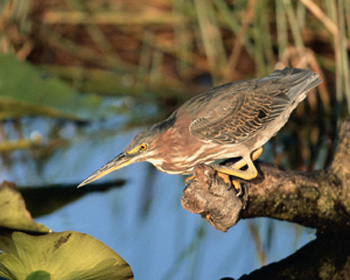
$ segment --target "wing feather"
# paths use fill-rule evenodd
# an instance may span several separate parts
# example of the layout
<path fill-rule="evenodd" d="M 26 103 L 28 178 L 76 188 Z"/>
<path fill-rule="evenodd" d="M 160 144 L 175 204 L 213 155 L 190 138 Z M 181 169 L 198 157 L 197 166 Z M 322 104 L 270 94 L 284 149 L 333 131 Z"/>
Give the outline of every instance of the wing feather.
<path fill-rule="evenodd" d="M 306 70 L 291 68 L 286 68 L 282 70 L 276 70 L 269 76 L 264 78 L 247 80 L 235 82 L 217 87 L 201 95 L 198 99 L 194 99 L 186 105 L 186 109 L 193 112 L 194 120 L 190 123 L 189 128 L 190 132 L 195 136 L 203 140 L 216 142 L 222 144 L 234 144 L 249 138 L 253 138 L 260 131 L 265 128 L 272 122 L 281 116 L 281 125 L 277 127 L 277 131 L 287 120 L 289 115 L 299 102 L 305 98 L 307 92 L 321 82 L 316 73 Z"/>
<path fill-rule="evenodd" d="M 252 137 L 270 122 L 276 119 L 289 103 L 289 98 L 273 98 L 280 94 L 280 92 L 263 93 L 255 91 L 250 91 L 245 94 L 236 95 L 232 95 L 231 102 L 224 105 L 219 114 L 208 114 L 208 116 L 194 120 L 190 125 L 190 132 L 195 136 L 203 140 L 211 141 L 223 144 L 235 144 L 249 137 Z"/>

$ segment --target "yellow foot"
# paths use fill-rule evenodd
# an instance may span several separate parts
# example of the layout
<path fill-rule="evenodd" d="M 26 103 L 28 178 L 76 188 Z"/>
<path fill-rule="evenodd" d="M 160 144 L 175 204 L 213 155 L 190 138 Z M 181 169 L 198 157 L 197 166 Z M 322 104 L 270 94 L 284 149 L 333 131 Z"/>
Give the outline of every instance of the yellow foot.
<path fill-rule="evenodd" d="M 230 181 L 229 175 L 219 172 L 217 172 L 217 174 L 224 182 L 226 184 L 232 183 L 232 185 L 236 191 L 237 194 L 235 195 L 240 196 L 243 194 L 243 190 L 242 186 L 240 182 L 236 180 L 232 180 Z"/>
<path fill-rule="evenodd" d="M 238 197 L 242 195 L 243 194 L 243 190 L 242 185 L 239 181 L 235 180 L 232 180 L 231 182 L 237 193 L 236 196 L 238 196 Z"/>
<path fill-rule="evenodd" d="M 185 179 L 185 184 L 187 185 L 190 181 L 196 177 L 194 174 L 190 176 Z"/>
<path fill-rule="evenodd" d="M 235 189 L 237 192 L 241 191 L 241 183 L 239 181 L 233 180 L 232 179 L 232 184 Z"/>
<path fill-rule="evenodd" d="M 224 182 L 226 184 L 230 183 L 229 175 L 219 172 L 217 172 L 217 174 Z"/>

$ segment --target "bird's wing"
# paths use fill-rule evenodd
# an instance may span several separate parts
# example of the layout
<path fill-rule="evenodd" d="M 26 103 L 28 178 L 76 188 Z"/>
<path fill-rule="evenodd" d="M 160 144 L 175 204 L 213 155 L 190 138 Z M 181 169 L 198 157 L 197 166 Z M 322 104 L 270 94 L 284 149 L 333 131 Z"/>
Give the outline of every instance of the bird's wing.
<path fill-rule="evenodd" d="M 291 101 L 288 97 L 287 93 L 288 89 L 279 89 L 270 81 L 257 84 L 255 83 L 262 80 L 251 81 L 245 81 L 239 84 L 234 84 L 232 88 L 226 87 L 227 93 L 214 95 L 205 107 L 205 113 L 190 123 L 189 130 L 195 136 L 203 140 L 216 142 L 222 144 L 234 144 L 244 140 L 244 139 L 254 137 L 258 131 L 265 127 L 269 123 L 277 118 L 285 109 Z"/>
<path fill-rule="evenodd" d="M 227 84 L 214 88 L 187 103 L 187 111 L 192 112 L 194 120 L 190 123 L 189 128 L 190 132 L 195 136 L 203 140 L 216 142 L 223 144 L 234 144 L 249 138 L 253 138 L 257 133 L 280 116 L 281 120 L 277 130 L 286 122 L 290 114 L 297 104 L 305 98 L 308 91 L 318 85 L 321 81 L 316 73 L 306 70 L 294 68 L 285 68 L 282 70 L 277 70 L 265 78 L 246 80 Z"/>

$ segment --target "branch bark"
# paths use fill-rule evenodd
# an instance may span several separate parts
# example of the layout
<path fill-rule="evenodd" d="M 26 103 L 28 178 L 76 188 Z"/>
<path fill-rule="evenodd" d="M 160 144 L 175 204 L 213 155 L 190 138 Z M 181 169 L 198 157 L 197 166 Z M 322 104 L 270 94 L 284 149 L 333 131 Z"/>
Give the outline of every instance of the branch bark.
<path fill-rule="evenodd" d="M 338 145 L 330 167 L 322 171 L 304 172 L 293 170 L 285 170 L 274 164 L 264 162 L 256 163 L 259 170 L 259 176 L 251 181 L 240 181 L 244 187 L 243 196 L 237 196 L 237 192 L 230 183 L 226 185 L 209 165 L 198 165 L 194 171 L 196 178 L 189 183 L 185 188 L 181 202 L 184 208 L 193 213 L 199 214 L 216 229 L 226 231 L 241 219 L 260 217 L 266 217 L 293 222 L 309 227 L 316 228 L 320 232 L 337 231 L 343 229 L 350 230 L 350 118 L 342 124 L 338 137 Z"/>
<path fill-rule="evenodd" d="M 252 272 L 248 275 L 244 275 L 238 279 L 241 280 L 257 280 L 264 279 L 275 280 L 279 279 L 290 280 L 294 279 L 303 280 L 318 279 L 322 280 L 337 279 L 349 279 L 350 271 L 350 240 L 347 231 L 346 233 L 342 233 L 319 235 L 316 240 L 314 240 L 300 249 L 295 253 L 276 263 L 273 263 Z"/>

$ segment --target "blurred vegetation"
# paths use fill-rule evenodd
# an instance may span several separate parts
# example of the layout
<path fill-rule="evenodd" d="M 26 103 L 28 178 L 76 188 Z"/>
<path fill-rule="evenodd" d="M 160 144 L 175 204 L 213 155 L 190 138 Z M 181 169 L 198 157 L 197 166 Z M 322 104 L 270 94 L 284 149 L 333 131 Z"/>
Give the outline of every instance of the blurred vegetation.
<path fill-rule="evenodd" d="M 304 170 L 326 167 L 332 157 L 338 124 L 350 111 L 350 0 L 282 0 L 268 1 L 246 0 L 154 0 L 150 1 L 124 0 L 46 0 L 2 0 L 0 4 L 0 54 L 6 54 L 7 61 L 15 57 L 10 64 L 0 63 L 0 149 L 4 160 L 9 159 L 4 152 L 30 148 L 34 154 L 46 158 L 51 151 L 67 143 L 70 139 L 62 139 L 59 132 L 63 120 L 72 122 L 79 128 L 86 121 L 109 119 L 113 114 L 128 114 L 126 128 L 151 123 L 165 117 L 187 99 L 215 85 L 230 81 L 268 75 L 276 68 L 287 66 L 311 69 L 319 74 L 323 81 L 316 91 L 310 92 L 306 102 L 299 105 L 286 128 L 270 141 L 271 151 L 265 159 Z M 24 135 L 21 121 L 28 116 L 46 116 L 58 121 L 43 141 Z M 95 135 L 88 137 L 102 137 L 111 133 L 107 130 Z M 31 81 L 42 86 L 34 88 Z M 262 251 L 260 259 L 263 263 L 265 258 Z M 257 236 L 256 247 L 261 247 Z M 251 226 L 252 235 L 257 231 Z M 42 97 L 50 95 L 49 101 Z"/>
<path fill-rule="evenodd" d="M 313 168 L 317 156 L 315 152 L 325 143 L 329 143 L 328 151 L 324 157 L 322 166 L 326 165 L 332 153 L 335 133 L 339 117 L 348 114 L 350 107 L 349 51 L 350 43 L 350 1 L 312 0 L 293 1 L 219 0 L 170 1 L 166 0 L 147 1 L 77 0 L 24 1 L 8 0 L 0 3 L 0 52 L 10 54 L 22 61 L 27 60 L 45 73 L 68 83 L 73 91 L 83 94 L 89 93 L 118 98 L 123 102 L 114 112 L 134 112 L 130 126 L 162 119 L 190 97 L 214 85 L 234 80 L 268 75 L 275 68 L 287 66 L 309 68 L 318 73 L 324 81 L 318 88 L 318 93 L 309 94 L 307 106 L 301 105 L 297 110 L 295 122 L 314 123 L 304 129 L 292 132 L 296 134 L 298 150 L 292 152 L 299 159 L 289 159 L 301 168 Z M 147 116 L 147 104 L 157 104 L 157 114 Z M 62 95 L 62 100 L 71 108 L 71 98 Z M 278 162 L 285 157 L 276 152 L 273 156 Z M 2 119 L 13 119 L 13 114 L 1 114 Z M 96 118 L 91 108 L 85 111 Z M 139 104 L 146 106 L 138 113 Z M 30 94 L 21 89 L 23 97 Z M 74 108 L 80 108 L 77 102 Z M 35 104 L 41 107 L 40 101 Z"/>

